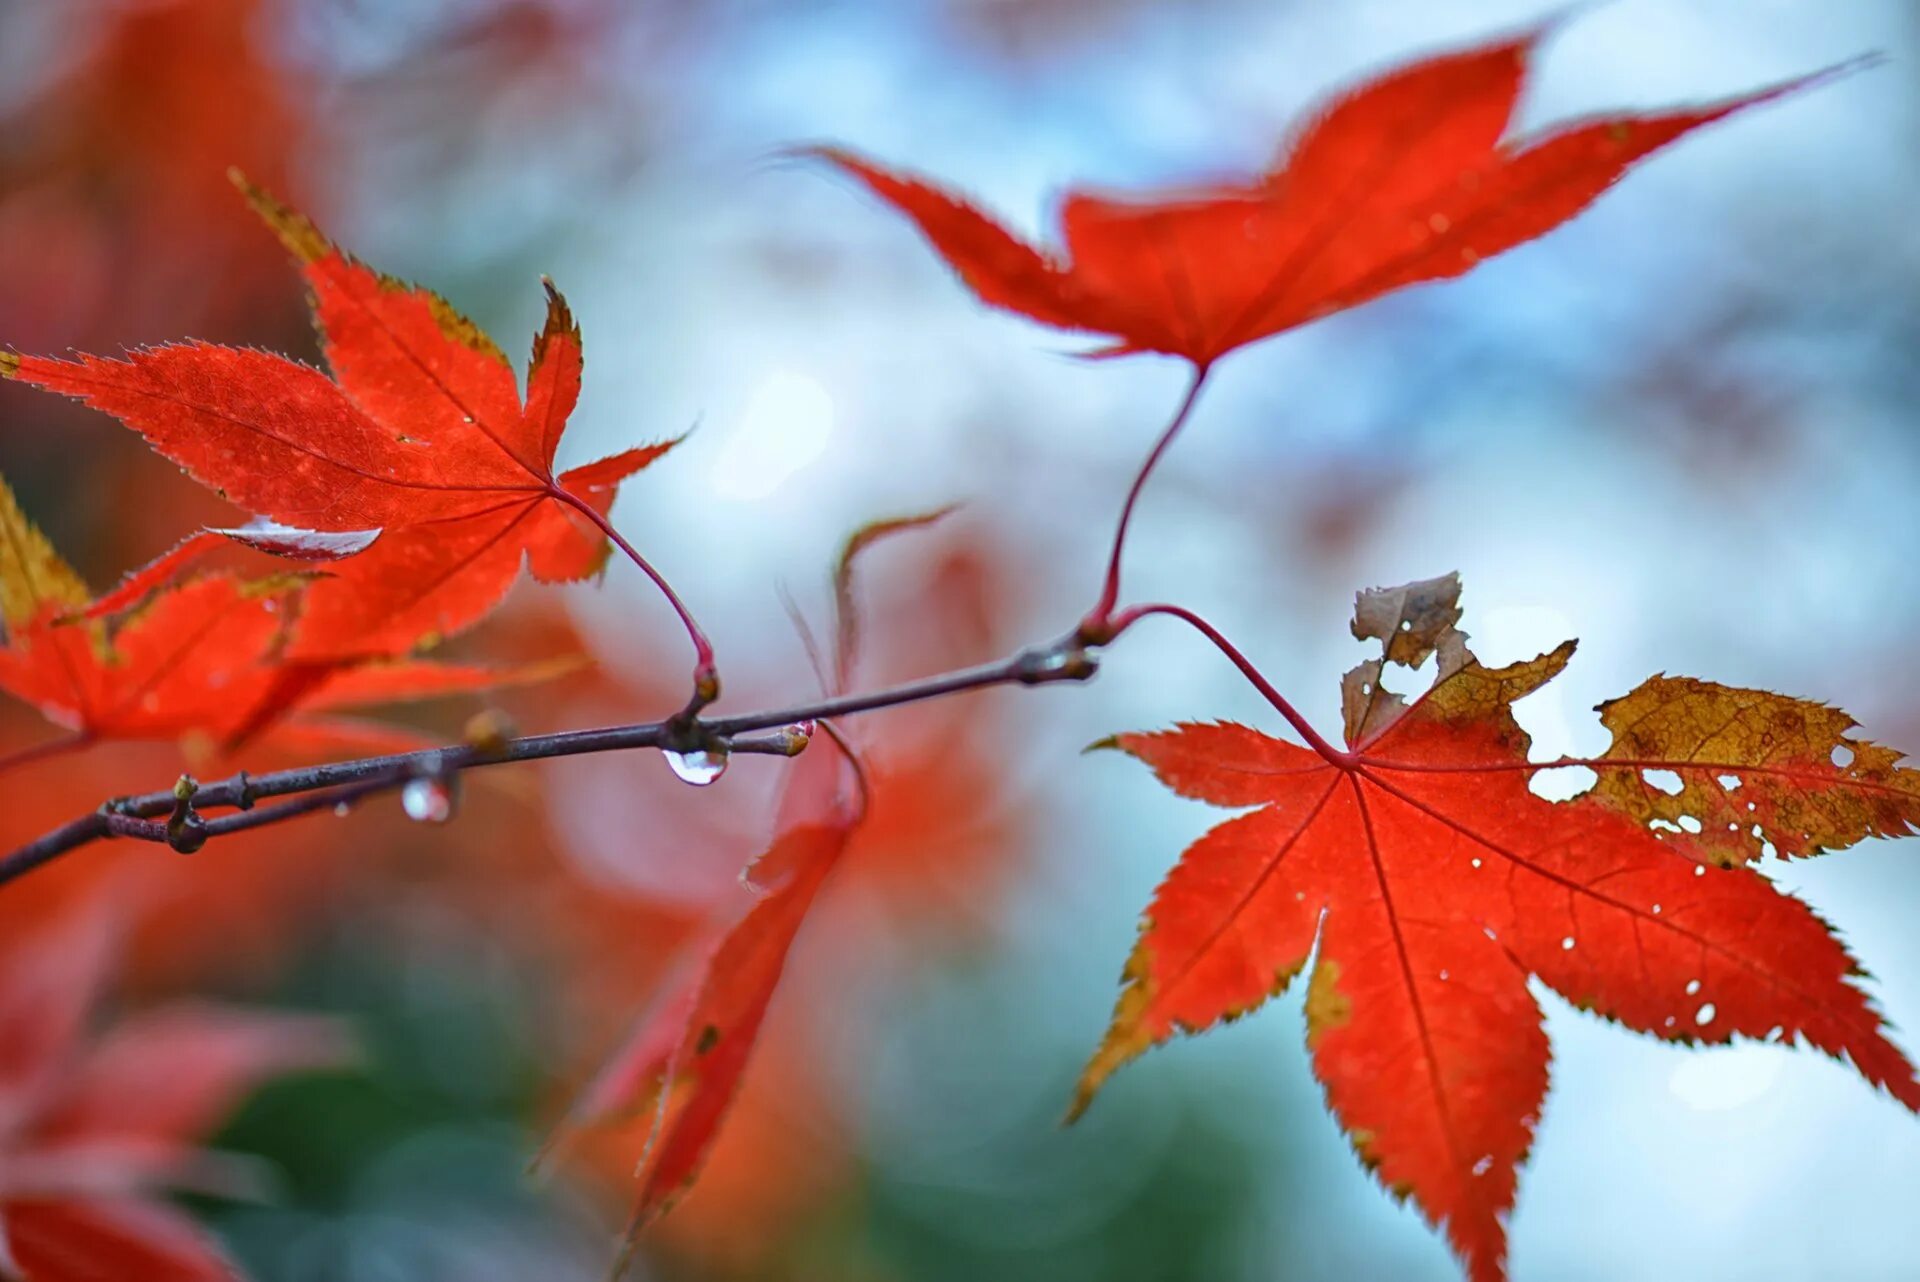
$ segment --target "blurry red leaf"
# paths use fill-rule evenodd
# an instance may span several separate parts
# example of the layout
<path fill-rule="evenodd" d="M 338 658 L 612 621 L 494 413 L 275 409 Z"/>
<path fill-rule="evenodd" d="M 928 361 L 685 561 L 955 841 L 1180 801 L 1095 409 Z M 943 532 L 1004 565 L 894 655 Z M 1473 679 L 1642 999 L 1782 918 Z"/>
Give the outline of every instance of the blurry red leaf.
<path fill-rule="evenodd" d="M 1370 80 L 1311 113 L 1275 168 L 1247 180 L 1154 196 L 1116 198 L 1085 191 L 1069 192 L 1059 214 L 1064 250 L 1057 256 L 1023 243 L 982 212 L 925 181 L 895 173 L 842 149 L 816 151 L 908 216 L 981 300 L 1055 327 L 1112 336 L 1106 356 L 1148 351 L 1178 355 L 1203 367 L 1236 348 L 1411 284 L 1459 276 L 1479 262 L 1541 235 L 1578 214 L 1639 160 L 1703 124 L 1830 78 L 1831 70 L 1699 108 L 1573 122 L 1524 139 L 1506 137 L 1530 55 L 1551 24 L 1485 46 L 1430 57 Z"/>
<path fill-rule="evenodd" d="M 218 1158 L 196 1148 L 206 1133 L 263 1081 L 288 1071 L 338 1065 L 350 1052 L 341 1028 L 324 1020 L 201 1005 L 162 1007 L 127 1021 L 89 1048 L 79 1036 L 99 990 L 113 927 L 111 915 L 97 904 L 68 912 L 36 932 L 10 940 L 0 963 L 0 1025 L 12 1070 L 0 1084 L 0 1260 L 27 1282 L 213 1281 L 238 1276 L 219 1248 L 186 1217 L 153 1196 L 171 1187 L 200 1186 Z"/>

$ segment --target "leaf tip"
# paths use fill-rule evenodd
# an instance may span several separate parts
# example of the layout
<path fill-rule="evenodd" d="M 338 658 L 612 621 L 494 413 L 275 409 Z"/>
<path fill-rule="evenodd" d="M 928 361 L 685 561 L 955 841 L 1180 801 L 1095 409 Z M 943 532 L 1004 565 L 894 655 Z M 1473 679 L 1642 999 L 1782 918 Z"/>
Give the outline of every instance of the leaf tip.
<path fill-rule="evenodd" d="M 326 257 L 333 249 L 332 245 L 307 217 L 284 204 L 263 188 L 254 183 L 237 167 L 229 167 L 227 176 L 249 205 L 276 234 L 291 254 L 303 265 Z"/>
<path fill-rule="evenodd" d="M 1114 733 L 1103 737 L 1088 744 L 1081 749 L 1081 755 L 1090 755 L 1096 752 L 1105 751 L 1125 751 L 1120 734 Z"/>

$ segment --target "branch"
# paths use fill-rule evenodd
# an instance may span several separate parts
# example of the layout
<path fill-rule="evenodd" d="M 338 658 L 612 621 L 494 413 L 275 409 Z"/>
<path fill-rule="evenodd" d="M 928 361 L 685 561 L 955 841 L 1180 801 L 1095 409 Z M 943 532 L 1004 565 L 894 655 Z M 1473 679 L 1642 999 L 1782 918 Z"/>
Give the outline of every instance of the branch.
<path fill-rule="evenodd" d="M 114 799 L 0 858 L 0 886 L 9 883 L 79 847 L 114 836 L 156 842 L 189 853 L 215 838 L 354 803 L 420 779 L 444 779 L 483 766 L 642 748 L 678 753 L 699 751 L 792 756 L 805 748 L 809 732 L 804 723 L 904 705 L 1000 685 L 1033 685 L 1090 679 L 1098 669 L 1095 655 L 1071 637 L 1054 644 L 1030 648 L 999 662 L 951 672 L 877 691 L 828 698 L 787 708 L 707 720 L 682 714 L 667 720 L 522 737 L 489 744 L 464 744 L 249 775 L 246 771 L 199 786 L 184 778 L 172 788 Z M 293 796 L 296 800 L 256 810 L 259 801 Z M 238 812 L 206 820 L 200 811 L 227 808 Z"/>

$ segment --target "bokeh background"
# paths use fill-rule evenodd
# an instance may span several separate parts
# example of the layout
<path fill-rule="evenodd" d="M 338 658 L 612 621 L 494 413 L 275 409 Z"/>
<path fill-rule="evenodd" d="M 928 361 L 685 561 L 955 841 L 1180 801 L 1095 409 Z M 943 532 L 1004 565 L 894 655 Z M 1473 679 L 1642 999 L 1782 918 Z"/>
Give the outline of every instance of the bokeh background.
<path fill-rule="evenodd" d="M 189 336 L 314 355 L 295 275 L 225 182 L 237 163 L 375 264 L 439 288 L 515 351 L 541 318 L 540 273 L 565 289 L 586 330 L 587 382 L 562 463 L 699 427 L 685 447 L 625 487 L 614 519 L 681 587 L 719 642 L 731 707 L 788 701 L 814 685 L 781 598 L 822 619 L 825 567 L 844 534 L 869 518 L 964 500 L 962 515 L 873 558 L 865 684 L 989 658 L 1064 628 L 1093 589 L 1114 505 L 1183 380 L 1171 361 L 1083 364 L 1063 337 L 976 307 L 899 219 L 781 148 L 832 139 L 940 174 L 1032 231 L 1067 181 L 1147 186 L 1260 166 L 1296 110 L 1367 70 L 1540 16 L 1537 3 L 1069 0 L 464 0 L 0 0 L 0 342 L 26 352 L 100 351 Z M 1920 429 L 1919 12 L 1906 0 L 1622 0 L 1579 16 L 1540 60 L 1525 120 L 1713 97 L 1879 49 L 1885 66 L 1718 126 L 1650 162 L 1574 224 L 1450 284 L 1411 290 L 1236 356 L 1147 497 L 1129 587 L 1206 612 L 1322 724 L 1335 724 L 1352 590 L 1460 569 L 1479 653 L 1502 662 L 1580 635 L 1575 666 L 1521 710 L 1543 756 L 1603 746 L 1590 707 L 1660 669 L 1776 688 L 1844 705 L 1881 741 L 1920 745 Z M 1440 1240 L 1360 1173 L 1306 1070 L 1296 992 L 1243 1024 L 1148 1056 L 1071 1131 L 1057 1125 L 1074 1072 L 1102 1031 L 1139 908 L 1174 855 L 1214 817 L 1084 743 L 1189 715 L 1274 720 L 1221 660 L 1189 635 L 1145 625 L 1115 650 L 1092 688 L 995 693 L 870 720 L 881 808 L 805 931 L 732 1124 L 703 1183 L 645 1244 L 637 1274 L 668 1279 L 1309 1279 L 1454 1276 Z M 344 1014 L 370 1049 L 365 1068 L 272 1085 L 218 1139 L 284 1172 L 269 1204 L 195 1203 L 264 1282 L 602 1278 L 641 1135 L 595 1136 L 538 1182 L 521 1172 L 549 1125 L 707 923 L 740 911 L 735 872 L 765 835 L 778 764 L 743 760 L 710 790 L 685 789 L 648 753 L 476 777 L 453 825 L 423 828 L 385 807 L 177 855 L 101 848 L 0 894 L 0 929 L 13 929 L 131 863 L 156 887 L 123 1002 L 209 992 Z M 1511 1230 L 1518 1277 L 1907 1278 L 1920 1271 L 1920 1125 L 1830 1061 L 1765 1045 L 1691 1053 L 1607 1028 L 1545 995 L 1556 1078 Z M 104 416 L 0 384 L 0 472 L 98 587 L 227 510 Z M 499 704 L 529 730 L 662 715 L 682 696 L 684 641 L 640 577 L 617 563 L 597 587 L 517 590 L 509 608 L 454 649 L 497 659 L 583 649 L 596 668 Z M 1846 930 L 1893 1022 L 1920 1030 L 1920 871 L 1912 848 L 1872 842 L 1841 857 L 1772 870 Z M 172 750 L 114 747 L 2 780 L 1 845 L 179 770 Z M 13 707 L 0 712 L 0 748 L 46 733 Z M 423 730 L 454 733 L 473 704 L 428 709 Z"/>

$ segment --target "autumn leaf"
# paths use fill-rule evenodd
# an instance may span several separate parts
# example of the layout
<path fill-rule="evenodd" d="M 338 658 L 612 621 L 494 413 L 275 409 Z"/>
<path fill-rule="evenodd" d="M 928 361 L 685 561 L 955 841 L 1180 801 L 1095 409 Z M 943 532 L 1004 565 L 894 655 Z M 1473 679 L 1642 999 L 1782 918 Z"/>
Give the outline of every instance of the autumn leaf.
<path fill-rule="evenodd" d="M 1897 754 L 1854 737 L 1845 714 L 1784 696 L 1659 675 L 1600 710 L 1614 741 L 1595 759 L 1534 762 L 1511 707 L 1564 669 L 1574 644 L 1502 669 L 1481 665 L 1456 627 L 1459 580 L 1451 577 L 1358 596 L 1354 634 L 1383 642 L 1383 656 L 1350 672 L 1343 690 L 1348 749 L 1309 750 L 1240 725 L 1195 723 L 1114 740 L 1180 795 L 1252 811 L 1215 827 L 1187 850 L 1148 907 L 1109 1032 L 1080 1080 L 1076 1115 L 1115 1069 L 1178 1032 L 1196 1032 L 1255 1009 L 1314 962 L 1305 1005 L 1313 1067 L 1358 1155 L 1391 1192 L 1411 1198 L 1446 1235 L 1476 1281 L 1504 1277 L 1506 1218 L 1547 1090 L 1549 1047 L 1528 981 L 1534 976 L 1581 1008 L 1672 1042 L 1729 1043 L 1735 1036 L 1810 1045 L 1844 1061 L 1911 1109 L 1920 1110 L 1920 1082 L 1857 984 L 1861 968 L 1821 919 L 1746 863 L 1764 850 L 1804 855 L 1920 826 L 1920 772 L 1896 766 Z M 1528 787 L 1537 772 L 1571 764 L 1594 770 L 1599 782 L 1568 802 L 1545 801 Z M 1380 685 L 1385 664 L 1416 666 L 1438 655 L 1433 686 L 1410 706 Z"/>
<path fill-rule="evenodd" d="M 73 745 L 106 740 L 195 738 L 204 746 L 232 746 L 271 726 L 308 752 L 351 745 L 395 746 L 393 731 L 335 716 L 343 708 L 484 691 L 547 679 L 574 665 L 566 660 L 507 668 L 401 660 L 285 665 L 279 654 L 293 609 L 312 584 L 293 576 L 246 582 L 224 574 L 174 585 L 143 586 L 148 603 L 113 626 L 85 617 L 97 612 L 85 584 L 21 510 L 9 487 L 0 478 L 0 617 L 7 629 L 0 650 L 0 690 L 34 706 L 45 718 L 73 732 Z M 158 576 L 135 572 L 112 596 Z"/>
<path fill-rule="evenodd" d="M 469 627 L 499 603 L 526 560 L 535 576 L 550 581 L 578 580 L 600 569 L 609 547 L 600 526 L 621 480 L 656 460 L 674 441 L 636 449 L 554 476 L 553 461 L 580 389 L 582 351 L 579 331 L 560 293 L 548 286 L 548 321 L 535 342 L 524 403 L 508 359 L 488 337 L 438 295 L 382 275 L 334 247 L 305 219 L 237 178 L 248 198 L 302 264 L 332 377 L 272 353 L 191 342 L 138 350 L 117 361 L 88 355 L 69 361 L 0 353 L 0 374 L 81 400 L 116 417 L 203 483 L 236 504 L 279 525 L 332 534 L 381 531 L 372 548 L 340 564 L 308 593 L 288 656 L 309 661 L 401 653 Z"/>
<path fill-rule="evenodd" d="M 233 1194 L 258 1182 L 249 1162 L 200 1149 L 200 1142 L 256 1085 L 284 1073 L 340 1065 L 352 1054 L 342 1028 L 324 1019 L 259 1012 L 195 1002 L 170 1005 L 129 1017 L 92 1042 L 85 1037 L 89 1010 L 98 998 L 112 964 L 117 928 L 110 902 L 95 901 L 11 942 L 0 966 L 0 1174 L 0 1270 L 25 1282 L 94 1282 L 107 1278 L 164 1278 L 187 1282 L 230 1282 L 238 1272 L 214 1240 L 161 1196 L 174 1189 Z"/>
<path fill-rule="evenodd" d="M 910 218 L 980 300 L 1057 328 L 1112 336 L 1102 356 L 1161 351 L 1205 367 L 1234 349 L 1411 284 L 1454 277 L 1573 218 L 1640 160 L 1702 125 L 1828 79 L 1838 68 L 1702 107 L 1576 121 L 1522 139 L 1507 136 L 1533 51 L 1558 22 L 1549 22 L 1506 40 L 1425 59 L 1375 78 L 1310 112 L 1272 169 L 1242 181 L 1143 196 L 1116 197 L 1083 190 L 1068 192 L 1058 212 L 1063 249 L 1056 253 L 1026 244 L 978 209 L 925 180 L 895 172 L 838 147 L 814 150 Z"/>
<path fill-rule="evenodd" d="M 654 1111 L 653 1127 L 640 1169 L 641 1188 L 630 1232 L 636 1235 L 665 1212 L 698 1177 L 740 1088 L 769 1005 L 781 980 L 792 946 L 828 877 L 842 866 L 875 807 L 874 778 L 836 739 L 810 749 L 782 787 L 771 843 L 748 864 L 740 879 L 756 900 L 707 947 L 703 963 L 682 970 L 574 1102 L 548 1149 L 564 1144 L 578 1130 Z M 946 508 L 872 522 L 857 529 L 843 544 L 832 571 L 833 653 L 815 656 L 823 685 L 842 691 L 854 670 L 861 632 L 855 589 L 857 563 L 875 546 L 898 535 L 934 525 L 954 509 Z"/>

